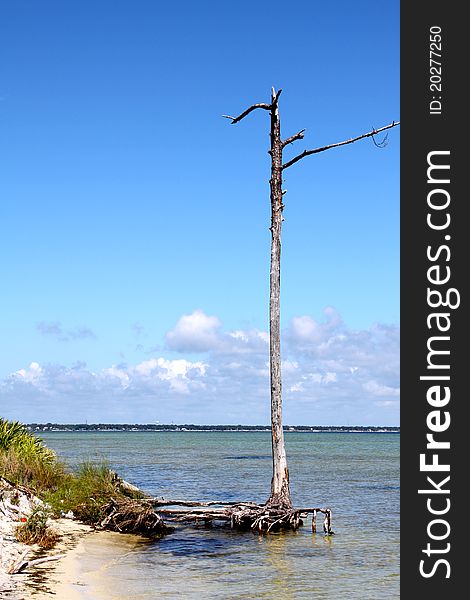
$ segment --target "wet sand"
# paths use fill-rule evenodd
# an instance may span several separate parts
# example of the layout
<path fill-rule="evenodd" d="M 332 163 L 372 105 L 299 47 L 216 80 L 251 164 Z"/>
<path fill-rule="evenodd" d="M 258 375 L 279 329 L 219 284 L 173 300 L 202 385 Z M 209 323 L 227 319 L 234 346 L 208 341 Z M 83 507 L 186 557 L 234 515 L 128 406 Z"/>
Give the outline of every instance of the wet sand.
<path fill-rule="evenodd" d="M 35 573 L 30 573 L 26 576 L 23 589 L 24 593 L 20 596 L 26 600 L 50 600 L 52 596 L 58 599 L 71 600 L 123 600 L 129 598 L 130 590 L 125 589 L 125 575 L 121 582 L 117 582 L 108 574 L 108 570 L 114 571 L 119 562 L 125 559 L 128 552 L 132 552 L 136 547 L 142 544 L 141 538 L 132 535 L 109 532 L 92 532 L 82 536 L 74 543 L 68 543 L 64 557 L 56 562 L 47 563 L 38 567 Z"/>
<path fill-rule="evenodd" d="M 66 589 L 64 585 L 75 578 L 73 557 L 80 547 L 84 539 L 88 536 L 93 535 L 92 527 L 67 519 L 60 519 L 55 521 L 53 527 L 60 532 L 62 537 L 53 549 L 43 552 L 36 552 L 34 558 L 61 555 L 59 560 L 44 563 L 27 569 L 22 573 L 13 576 L 17 585 L 16 596 L 22 600 L 50 598 L 53 592 L 57 597 L 66 600 L 77 600 L 82 597 L 75 594 L 73 586 Z"/>

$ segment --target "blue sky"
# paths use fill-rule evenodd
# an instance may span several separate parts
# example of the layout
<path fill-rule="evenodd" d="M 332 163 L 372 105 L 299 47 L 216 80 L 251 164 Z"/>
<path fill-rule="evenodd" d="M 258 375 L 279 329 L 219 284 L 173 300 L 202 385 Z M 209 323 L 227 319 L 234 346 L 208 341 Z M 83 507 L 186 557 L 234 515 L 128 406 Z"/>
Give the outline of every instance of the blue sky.
<path fill-rule="evenodd" d="M 268 102 L 271 86 L 284 88 L 280 103 L 283 138 L 305 128 L 305 139 L 285 151 L 286 158 L 304 150 L 347 139 L 399 119 L 399 2 L 271 3 L 271 10 L 257 3 L 123 1 L 20 1 L 0 6 L 2 65 L 0 75 L 0 244 L 2 293 L 0 297 L 0 414 L 26 421 L 266 423 L 270 420 L 266 341 L 269 257 L 269 115 L 258 110 L 235 126 L 220 115 L 237 114 L 254 102 Z M 368 140 L 309 157 L 287 169 L 282 258 L 282 316 L 286 423 L 397 424 L 399 385 L 399 128 L 392 129 L 386 149 L 379 150 Z"/>

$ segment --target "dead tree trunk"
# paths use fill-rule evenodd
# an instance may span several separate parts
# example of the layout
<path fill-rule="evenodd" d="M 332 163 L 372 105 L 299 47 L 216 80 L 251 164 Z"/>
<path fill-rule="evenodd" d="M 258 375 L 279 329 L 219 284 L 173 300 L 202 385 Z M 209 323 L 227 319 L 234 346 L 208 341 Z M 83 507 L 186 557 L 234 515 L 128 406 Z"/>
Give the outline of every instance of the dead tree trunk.
<path fill-rule="evenodd" d="M 271 147 L 270 151 L 271 159 L 270 197 L 271 201 L 271 228 L 270 296 L 269 305 L 270 329 L 270 384 L 271 406 L 272 448 L 273 472 L 271 486 L 271 493 L 268 504 L 292 508 L 292 503 L 289 488 L 289 475 L 284 440 L 282 417 L 282 390 L 281 367 L 280 334 L 280 268 L 282 217 L 283 206 L 282 199 L 282 148 L 278 102 L 280 90 L 277 95 L 272 87 L 272 99 L 270 111 L 271 119 Z"/>
<path fill-rule="evenodd" d="M 260 108 L 270 112 L 271 124 L 270 138 L 272 143 L 269 152 L 271 159 L 270 197 L 271 201 L 271 237 L 270 292 L 269 312 L 270 320 L 270 381 L 273 473 L 271 485 L 271 494 L 265 506 L 270 507 L 277 507 L 281 510 L 288 511 L 292 509 L 292 504 L 289 487 L 289 475 L 284 440 L 282 417 L 282 391 L 280 337 L 280 266 L 283 201 L 282 178 L 283 171 L 305 157 L 333 148 L 349 144 L 364 138 L 371 137 L 378 148 L 386 145 L 386 138 L 379 143 L 374 139 L 376 134 L 399 125 L 397 121 L 381 128 L 344 141 L 305 151 L 283 164 L 283 150 L 285 146 L 303 138 L 305 129 L 282 141 L 281 139 L 279 109 L 278 105 L 281 89 L 276 92 L 272 87 L 271 104 L 261 103 L 252 105 L 237 117 L 223 115 L 235 125 L 254 110 Z"/>

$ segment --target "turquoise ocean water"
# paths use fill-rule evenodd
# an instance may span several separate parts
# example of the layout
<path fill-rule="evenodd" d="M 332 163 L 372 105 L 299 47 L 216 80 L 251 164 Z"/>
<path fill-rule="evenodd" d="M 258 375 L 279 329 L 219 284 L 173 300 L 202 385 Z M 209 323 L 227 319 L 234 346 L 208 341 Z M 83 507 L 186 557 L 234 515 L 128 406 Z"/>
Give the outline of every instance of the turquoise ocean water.
<path fill-rule="evenodd" d="M 320 533 L 312 535 L 309 523 L 297 532 L 262 536 L 214 527 L 208 529 L 179 526 L 176 532 L 152 543 L 143 542 L 130 545 L 108 566 L 103 574 L 116 597 L 149 600 L 161 598 L 268 599 L 354 599 L 375 600 L 399 598 L 399 435 L 384 433 L 310 433 L 288 432 L 286 438 L 293 501 L 296 506 L 319 506 L 332 508 L 334 536 L 326 538 Z M 246 500 L 262 502 L 268 498 L 271 475 L 270 434 L 265 432 L 49 432 L 42 435 L 46 443 L 71 464 L 87 459 L 105 459 L 122 477 L 154 495 L 169 498 L 201 500 Z"/>

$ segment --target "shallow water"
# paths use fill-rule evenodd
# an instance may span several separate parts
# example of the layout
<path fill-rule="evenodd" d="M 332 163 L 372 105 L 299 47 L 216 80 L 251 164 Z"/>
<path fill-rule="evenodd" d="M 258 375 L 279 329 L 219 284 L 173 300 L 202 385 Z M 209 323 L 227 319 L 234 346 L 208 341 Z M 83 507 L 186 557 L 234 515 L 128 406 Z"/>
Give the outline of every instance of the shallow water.
<path fill-rule="evenodd" d="M 144 600 L 171 598 L 263 599 L 358 598 L 369 600 L 399 598 L 399 434 L 300 433 L 288 431 L 286 438 L 293 501 L 296 506 L 327 506 L 332 508 L 335 536 L 311 535 L 309 524 L 294 533 L 261 536 L 218 528 L 200 528 L 178 527 L 176 532 L 153 543 L 134 543 L 107 565 L 102 581 L 114 598 L 132 598 Z M 267 432 L 86 432 L 81 433 L 52 432 L 42 435 L 46 443 L 72 464 L 85 459 L 106 458 L 112 467 L 124 478 L 154 495 L 169 498 L 204 500 L 249 500 L 261 502 L 267 499 L 271 475 L 270 436 Z"/>

